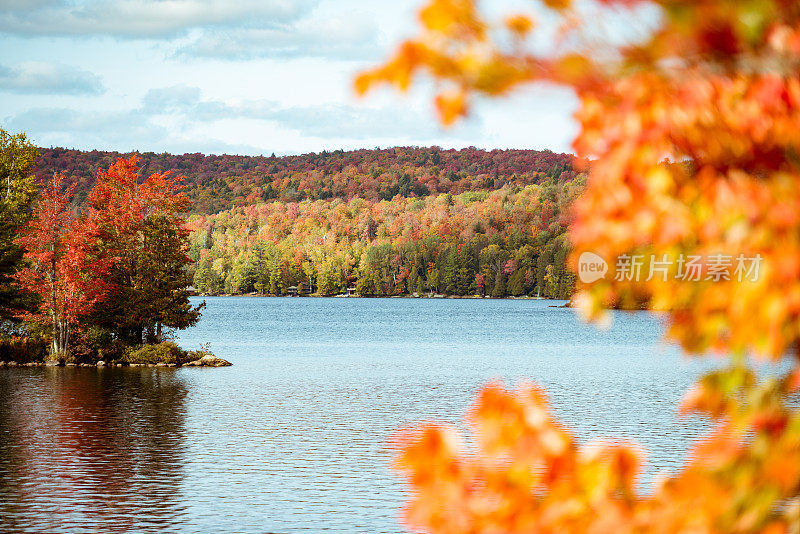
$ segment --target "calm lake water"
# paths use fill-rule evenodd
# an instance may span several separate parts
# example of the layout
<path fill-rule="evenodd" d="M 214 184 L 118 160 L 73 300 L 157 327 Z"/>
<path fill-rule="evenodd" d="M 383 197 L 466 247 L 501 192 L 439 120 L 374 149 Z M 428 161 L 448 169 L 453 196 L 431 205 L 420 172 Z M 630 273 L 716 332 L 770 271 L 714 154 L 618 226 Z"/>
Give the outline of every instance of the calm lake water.
<path fill-rule="evenodd" d="M 388 468 L 387 440 L 396 428 L 426 418 L 459 423 L 480 387 L 495 377 L 513 385 L 522 379 L 532 379 L 545 387 L 558 417 L 584 441 L 618 437 L 636 440 L 647 452 L 646 484 L 656 472 L 679 468 L 690 445 L 705 429 L 704 422 L 677 418 L 676 405 L 685 389 L 714 362 L 683 358 L 675 348 L 661 344 L 659 318 L 647 313 L 616 313 L 610 330 L 583 325 L 569 309 L 551 307 L 552 301 L 508 300 L 209 298 L 200 325 L 181 334 L 178 341 L 188 349 L 209 341 L 214 352 L 235 365 L 217 369 L 91 368 L 0 368 L 0 532 L 204 532 L 281 533 L 308 532 L 364 533 L 401 532 L 397 519 L 405 487 Z"/>

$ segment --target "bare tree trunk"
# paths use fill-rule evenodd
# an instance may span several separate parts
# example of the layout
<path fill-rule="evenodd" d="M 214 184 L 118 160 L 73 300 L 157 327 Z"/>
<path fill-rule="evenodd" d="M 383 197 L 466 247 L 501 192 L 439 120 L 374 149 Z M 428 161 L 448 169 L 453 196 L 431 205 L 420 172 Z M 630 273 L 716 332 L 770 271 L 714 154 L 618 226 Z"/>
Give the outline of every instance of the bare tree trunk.
<path fill-rule="evenodd" d="M 60 348 L 59 323 L 57 314 L 53 310 L 52 315 L 52 346 L 51 355 L 56 356 L 60 353 Z"/>
<path fill-rule="evenodd" d="M 63 318 L 59 317 L 58 313 L 53 312 L 53 334 L 52 349 L 53 355 L 59 358 L 67 352 L 70 332 L 69 325 Z"/>

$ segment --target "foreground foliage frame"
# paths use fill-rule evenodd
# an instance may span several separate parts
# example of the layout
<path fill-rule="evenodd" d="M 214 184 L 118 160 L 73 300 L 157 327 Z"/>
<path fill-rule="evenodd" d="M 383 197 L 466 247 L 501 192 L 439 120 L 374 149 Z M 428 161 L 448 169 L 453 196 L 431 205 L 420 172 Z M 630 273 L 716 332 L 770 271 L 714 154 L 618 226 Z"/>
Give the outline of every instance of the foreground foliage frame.
<path fill-rule="evenodd" d="M 684 470 L 660 483 L 650 496 L 636 494 L 634 482 L 641 460 L 636 448 L 614 443 L 581 449 L 550 417 L 541 391 L 526 385 L 512 393 L 492 384 L 481 395 L 471 418 L 478 454 L 465 455 L 452 428 L 422 425 L 399 441 L 398 468 L 409 478 L 413 495 L 404 515 L 409 528 L 430 532 L 796 532 L 800 529 L 800 417 L 794 397 L 800 384 L 798 352 L 800 337 L 800 134 L 800 4 L 785 0 L 602 0 L 592 3 L 551 0 L 536 3 L 539 11 L 510 13 L 500 24 L 488 20 L 471 0 L 430 0 L 419 13 L 420 35 L 402 44 L 385 64 L 361 74 L 354 83 L 361 94 L 384 82 L 405 91 L 419 73 L 426 72 L 440 83 L 435 105 L 445 125 L 468 113 L 475 96 L 501 97 L 521 85 L 541 80 L 568 87 L 578 96 L 580 130 L 573 144 L 579 162 L 593 159 L 585 191 L 574 207 L 572 266 L 577 266 L 581 253 L 593 253 L 613 265 L 620 256 L 699 257 L 701 280 L 684 280 L 674 263 L 665 276 L 641 280 L 613 275 L 582 285 L 574 301 L 588 318 L 600 319 L 608 306 L 666 309 L 669 336 L 691 354 L 728 353 L 733 367 L 705 376 L 685 399 L 684 408 L 712 416 L 718 427 L 697 448 Z M 709 258 L 719 255 L 757 255 L 765 260 L 762 272 L 753 280 L 706 279 L 713 268 Z M 526 45 L 537 30 L 535 15 L 547 11 L 546 20 L 556 20 L 556 40 L 544 53 Z M 789 363 L 790 372 L 779 378 L 754 377 L 743 355 Z M 642 35 L 614 40 L 606 30 L 639 23 L 649 10 L 654 27 Z"/>

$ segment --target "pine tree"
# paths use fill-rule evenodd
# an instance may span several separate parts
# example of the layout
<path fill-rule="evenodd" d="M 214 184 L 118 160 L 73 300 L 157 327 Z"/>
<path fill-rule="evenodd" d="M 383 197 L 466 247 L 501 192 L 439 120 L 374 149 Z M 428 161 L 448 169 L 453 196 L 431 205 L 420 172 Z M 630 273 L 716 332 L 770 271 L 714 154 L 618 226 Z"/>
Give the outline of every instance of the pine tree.
<path fill-rule="evenodd" d="M 511 295 L 516 296 L 520 296 L 524 294 L 525 290 L 525 271 L 518 269 L 509 277 L 508 284 L 508 291 Z"/>
<path fill-rule="evenodd" d="M 455 247 L 450 247 L 449 249 L 445 254 L 445 259 L 442 271 L 442 279 L 444 290 L 447 294 L 459 294 L 459 285 L 457 259 Z"/>
<path fill-rule="evenodd" d="M 192 283 L 186 267 L 189 261 L 186 254 L 187 244 L 187 231 L 169 215 L 154 215 L 146 218 L 142 232 L 143 240 L 142 249 L 139 255 L 134 286 L 143 298 L 136 311 L 140 314 L 139 320 L 146 330 L 148 339 L 157 342 L 163 341 L 163 328 L 183 329 L 193 325 L 199 320 L 200 312 L 204 304 L 194 307 L 190 304 L 186 288 Z"/>
<path fill-rule="evenodd" d="M 213 293 L 213 281 L 212 266 L 210 258 L 205 254 L 198 263 L 194 277 L 194 285 L 196 289 L 202 293 Z"/>
<path fill-rule="evenodd" d="M 492 297 L 502 297 L 506 296 L 505 274 L 502 271 L 496 274 L 495 284 L 492 293 Z"/>

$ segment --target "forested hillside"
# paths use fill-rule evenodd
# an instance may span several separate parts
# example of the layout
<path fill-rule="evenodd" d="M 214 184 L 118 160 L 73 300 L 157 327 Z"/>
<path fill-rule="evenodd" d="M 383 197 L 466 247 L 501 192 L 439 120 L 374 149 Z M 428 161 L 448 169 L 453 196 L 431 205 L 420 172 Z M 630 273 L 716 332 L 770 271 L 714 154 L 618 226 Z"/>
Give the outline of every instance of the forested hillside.
<path fill-rule="evenodd" d="M 294 156 L 277 157 L 188 154 L 178 155 L 147 153 L 139 153 L 142 175 L 169 170 L 185 176 L 193 212 L 209 214 L 236 207 L 251 205 L 263 200 L 300 201 L 338 198 L 349 200 L 356 197 L 371 200 L 390 199 L 397 195 L 405 197 L 419 197 L 444 193 L 458 194 L 467 191 L 499 189 L 505 185 L 524 186 L 550 178 L 570 179 L 575 176 L 571 166 L 571 156 L 548 151 L 508 150 L 487 151 L 471 148 L 460 150 L 445 150 L 437 148 L 401 147 L 385 149 L 323 152 Z M 93 184 L 98 169 L 106 169 L 124 155 L 117 152 L 83 151 L 59 148 L 40 148 L 35 172 L 40 181 L 57 171 L 66 173 L 69 178 L 78 182 L 76 194 L 80 202 Z"/>
<path fill-rule="evenodd" d="M 565 209 L 583 189 L 583 177 L 562 182 L 555 180 L 522 188 L 507 185 L 495 191 L 469 191 L 458 195 L 444 194 L 416 199 L 397 196 L 388 202 L 361 199 L 302 202 L 270 202 L 234 209 L 210 216 L 196 215 L 190 218 L 191 241 L 190 256 L 196 261 L 195 286 L 205 293 L 250 293 L 286 294 L 288 287 L 304 285 L 322 295 L 337 295 L 354 286 L 360 295 L 387 296 L 429 292 L 452 295 L 481 294 L 494 297 L 529 295 L 566 299 L 572 291 L 573 277 L 564 267 L 567 253 Z"/>
<path fill-rule="evenodd" d="M 361 295 L 383 296 L 430 293 L 456 295 L 569 297 L 574 278 L 566 269 L 566 209 L 583 189 L 583 175 L 575 175 L 569 155 L 523 150 L 490 151 L 408 147 L 402 148 L 331 152 L 282 157 L 178 155 L 145 153 L 139 155 L 142 175 L 169 170 L 186 177 L 186 193 L 192 201 L 189 222 L 194 283 L 199 291 L 209 294 L 258 293 L 284 295 L 293 286 L 323 295 L 337 295 L 353 287 Z M 40 179 L 61 171 L 76 185 L 78 202 L 95 181 L 96 170 L 111 165 L 120 153 L 41 148 L 36 173 Z"/>

